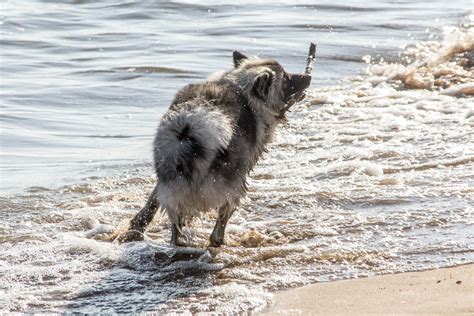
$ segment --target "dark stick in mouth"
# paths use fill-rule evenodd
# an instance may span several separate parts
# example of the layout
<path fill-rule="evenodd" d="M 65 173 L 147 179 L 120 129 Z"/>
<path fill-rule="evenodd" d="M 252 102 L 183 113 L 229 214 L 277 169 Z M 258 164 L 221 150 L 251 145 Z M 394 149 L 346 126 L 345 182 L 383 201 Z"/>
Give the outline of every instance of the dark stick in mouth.
<path fill-rule="evenodd" d="M 310 43 L 309 51 L 305 69 L 304 74 L 307 75 L 311 76 L 312 74 L 313 65 L 315 61 L 316 55 L 316 44 L 312 43 Z M 292 98 L 283 109 L 282 109 L 277 117 L 279 119 L 285 120 L 286 119 L 285 114 L 296 102 L 301 101 L 304 97 L 304 92 L 301 94 L 297 95 L 295 94 Z"/>
<path fill-rule="evenodd" d="M 310 45 L 307 61 L 305 71 L 304 73 L 308 75 L 311 75 L 312 73 L 313 65 L 315 60 L 316 48 L 316 44 L 312 43 Z"/>

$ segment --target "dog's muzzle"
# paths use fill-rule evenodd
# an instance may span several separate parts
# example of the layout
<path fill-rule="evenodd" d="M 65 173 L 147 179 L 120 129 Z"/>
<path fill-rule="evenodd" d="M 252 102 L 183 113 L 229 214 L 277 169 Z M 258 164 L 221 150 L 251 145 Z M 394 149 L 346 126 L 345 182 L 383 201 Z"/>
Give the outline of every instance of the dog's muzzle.
<path fill-rule="evenodd" d="M 311 76 L 304 74 L 291 74 L 288 81 L 287 86 L 285 90 L 285 101 L 287 104 L 291 103 L 295 103 L 301 101 L 305 96 L 304 92 L 309 86 L 311 82 Z"/>

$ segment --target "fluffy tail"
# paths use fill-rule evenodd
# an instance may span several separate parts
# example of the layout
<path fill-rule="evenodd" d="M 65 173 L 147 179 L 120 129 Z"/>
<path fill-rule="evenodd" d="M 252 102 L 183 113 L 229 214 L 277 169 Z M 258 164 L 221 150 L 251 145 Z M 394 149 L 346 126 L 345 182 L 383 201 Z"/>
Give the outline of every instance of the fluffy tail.
<path fill-rule="evenodd" d="M 218 152 L 224 150 L 228 145 L 232 136 L 233 131 L 232 124 L 226 115 L 214 110 L 210 111 L 203 109 L 190 111 L 185 110 L 171 114 L 163 120 L 158 129 L 154 143 L 154 155 L 155 169 L 159 180 L 163 182 L 170 182 L 180 178 L 197 181 L 207 173 L 211 163 Z"/>

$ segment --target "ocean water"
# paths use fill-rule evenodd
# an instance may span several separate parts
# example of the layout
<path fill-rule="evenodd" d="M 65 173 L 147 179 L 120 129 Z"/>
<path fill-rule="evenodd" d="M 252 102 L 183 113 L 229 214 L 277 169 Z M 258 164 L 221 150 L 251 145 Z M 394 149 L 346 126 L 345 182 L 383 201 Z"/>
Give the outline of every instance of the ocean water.
<path fill-rule="evenodd" d="M 273 291 L 311 283 L 455 265 L 474 262 L 474 71 L 474 12 L 469 1 L 353 1 L 342 2 L 266 1 L 246 2 L 198 1 L 5 1 L 1 2 L 0 119 L 1 188 L 0 205 L 0 312 L 68 312 L 251 313 L 271 303 Z M 196 259 L 169 261 L 161 258 L 175 251 L 167 245 L 170 233 L 167 218 L 158 216 L 147 231 L 146 241 L 121 245 L 107 240 L 112 232 L 126 229 L 127 222 L 143 205 L 154 184 L 151 144 L 158 121 L 180 86 L 205 79 L 212 72 L 232 66 L 232 50 L 279 60 L 289 72 L 303 71 L 310 40 L 319 44 L 312 85 L 305 100 L 293 108 L 287 124 L 280 127 L 269 151 L 251 174 L 248 197 L 232 218 L 226 234 L 226 247 L 209 249 Z M 216 215 L 211 212 L 185 228 L 190 247 L 204 249 Z"/>

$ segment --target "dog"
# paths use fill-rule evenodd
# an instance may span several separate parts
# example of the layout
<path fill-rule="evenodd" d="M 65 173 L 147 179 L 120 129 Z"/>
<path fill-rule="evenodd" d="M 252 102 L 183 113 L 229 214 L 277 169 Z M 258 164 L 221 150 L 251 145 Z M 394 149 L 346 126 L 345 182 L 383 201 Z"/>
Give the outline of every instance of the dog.
<path fill-rule="evenodd" d="M 233 69 L 211 75 L 205 82 L 190 84 L 178 91 L 169 109 L 162 118 L 159 124 L 154 141 L 154 165 L 158 182 L 143 208 L 130 222 L 128 231 L 118 237 L 119 242 L 143 240 L 143 233 L 159 208 L 165 211 L 169 217 L 171 224 L 171 244 L 176 246 L 186 221 L 212 209 L 218 210 L 218 217 L 214 228 L 210 236 L 210 247 L 220 247 L 224 242 L 225 227 L 247 190 L 247 176 L 265 151 L 277 125 L 285 120 L 284 113 L 290 106 L 304 98 L 304 91 L 310 86 L 311 76 L 307 74 L 289 74 L 276 60 L 268 59 L 250 58 L 239 52 L 233 51 Z"/>

